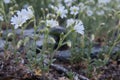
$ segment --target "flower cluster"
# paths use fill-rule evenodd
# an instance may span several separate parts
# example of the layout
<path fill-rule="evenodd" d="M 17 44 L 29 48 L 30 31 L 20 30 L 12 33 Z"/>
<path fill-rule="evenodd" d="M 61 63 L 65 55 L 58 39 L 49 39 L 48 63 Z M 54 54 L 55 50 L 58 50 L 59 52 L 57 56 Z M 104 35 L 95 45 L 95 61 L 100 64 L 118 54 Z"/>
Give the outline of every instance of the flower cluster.
<path fill-rule="evenodd" d="M 64 2 L 66 5 L 66 6 L 70 7 L 75 0 L 64 0 Z"/>
<path fill-rule="evenodd" d="M 102 4 L 100 3 L 105 4 L 106 4 L 110 2 L 112 0 L 98 0 L 98 3 Z"/>
<path fill-rule="evenodd" d="M 14 15 L 11 19 L 11 24 L 14 25 L 15 30 L 16 29 L 21 26 L 28 20 L 34 17 L 33 11 L 29 8 L 31 7 L 26 8 L 28 9 L 22 9 L 21 11 L 17 11 L 17 15 Z"/>
<path fill-rule="evenodd" d="M 66 25 L 67 28 L 71 26 L 74 26 L 74 30 L 78 33 L 82 35 L 84 34 L 84 27 L 82 21 L 77 19 L 71 19 L 73 18 L 67 20 L 67 27 Z"/>
<path fill-rule="evenodd" d="M 68 10 L 66 14 L 70 12 L 71 15 L 76 15 L 81 13 L 85 13 L 87 16 L 91 17 L 92 15 L 92 17 L 97 15 L 98 16 L 103 16 L 107 13 L 105 12 L 112 12 L 116 7 L 119 11 L 120 5 L 119 6 L 120 1 L 118 0 L 113 0 L 115 1 L 109 0 L 97 0 L 99 1 L 92 0 L 80 1 L 80 3 L 79 4 L 75 4 L 77 3 L 77 0 L 65 0 L 61 1 L 57 0 L 53 0 L 59 2 L 58 4 L 60 5 L 61 4 L 62 6 L 63 2 L 65 7 L 63 8 L 66 10 L 65 8 L 67 8 L 67 10 Z M 64 10 L 61 9 L 62 14 L 60 15 L 64 14 L 65 16 L 65 14 Z M 114 5 L 112 4 L 116 4 L 114 7 L 110 6 L 107 5 Z M 59 8 L 58 10 L 57 8 L 55 12 L 59 12 Z"/>
<path fill-rule="evenodd" d="M 75 31 L 82 35 L 84 34 L 84 28 L 83 24 L 81 20 L 77 20 L 75 24 L 74 29 Z"/>
<path fill-rule="evenodd" d="M 67 9 L 64 9 L 66 8 L 62 5 L 58 5 L 58 7 L 54 7 L 55 13 L 62 18 L 68 17 L 67 16 L 66 14 L 68 13 Z"/>
<path fill-rule="evenodd" d="M 6 4 L 10 3 L 11 0 L 4 0 L 5 5 Z"/>
<path fill-rule="evenodd" d="M 73 15 L 77 15 L 79 12 L 79 7 L 75 6 L 72 6 L 70 9 L 71 12 L 69 12 Z"/>
<path fill-rule="evenodd" d="M 51 27 L 56 27 L 60 24 L 55 20 L 51 19 L 52 20 L 46 20 L 46 26 L 50 27 L 53 28 Z"/>

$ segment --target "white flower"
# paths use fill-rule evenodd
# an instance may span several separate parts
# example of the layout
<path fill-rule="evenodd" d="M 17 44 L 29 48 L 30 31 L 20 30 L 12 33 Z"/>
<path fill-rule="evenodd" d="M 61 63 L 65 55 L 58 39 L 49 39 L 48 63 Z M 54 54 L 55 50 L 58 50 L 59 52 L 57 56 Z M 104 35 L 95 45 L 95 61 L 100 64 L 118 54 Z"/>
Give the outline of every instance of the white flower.
<path fill-rule="evenodd" d="M 8 4 L 8 2 L 9 4 L 11 0 L 4 0 L 4 3 Z"/>
<path fill-rule="evenodd" d="M 64 0 L 64 2 L 66 5 L 66 6 L 70 7 L 75 0 Z"/>
<path fill-rule="evenodd" d="M 93 11 L 89 9 L 87 9 L 86 13 L 88 16 L 92 16 L 93 15 Z"/>
<path fill-rule="evenodd" d="M 56 15 L 51 13 L 48 13 L 46 16 L 47 19 L 52 18 L 56 18 Z"/>
<path fill-rule="evenodd" d="M 0 15 L 0 21 L 1 21 L 5 20 L 2 18 L 4 17 Z"/>
<path fill-rule="evenodd" d="M 14 15 L 11 19 L 11 24 L 14 25 L 15 30 L 16 29 L 21 26 L 22 26 L 25 21 L 26 20 L 22 20 L 24 19 L 20 17 L 22 16 L 18 16 Z"/>
<path fill-rule="evenodd" d="M 65 3 L 72 3 L 74 1 L 72 0 L 64 0 Z"/>
<path fill-rule="evenodd" d="M 55 11 L 57 15 L 58 15 L 62 18 L 67 17 L 66 15 L 68 12 L 66 8 L 65 10 L 65 7 L 61 5 L 59 5 L 59 6 L 54 8 Z"/>
<path fill-rule="evenodd" d="M 15 28 L 16 29 L 21 26 L 29 19 L 33 18 L 34 16 L 34 15 L 31 9 L 29 7 L 26 9 L 22 9 L 21 11 L 17 11 L 17 15 L 14 15 L 11 19 L 11 24 L 13 24 Z"/>
<path fill-rule="evenodd" d="M 84 34 L 84 28 L 83 24 L 81 20 L 80 20 L 78 21 L 77 21 L 74 27 L 74 30 L 82 35 Z"/>
<path fill-rule="evenodd" d="M 33 11 L 28 7 L 27 9 L 22 9 L 22 10 L 17 12 L 17 16 L 18 14 L 20 16 L 21 14 L 21 18 L 22 17 L 26 20 L 30 19 L 34 17 Z"/>
<path fill-rule="evenodd" d="M 73 26 L 73 29 L 77 32 L 82 35 L 84 34 L 84 27 L 82 21 L 77 19 L 71 19 L 73 18 L 67 20 L 67 27 L 66 25 L 67 28 L 71 26 Z"/>
<path fill-rule="evenodd" d="M 75 15 L 77 15 L 79 11 L 79 7 L 75 6 L 74 6 L 70 8 L 70 12 L 71 10 L 70 14 Z"/>
<path fill-rule="evenodd" d="M 96 11 L 96 14 L 100 16 L 105 14 L 106 13 L 102 10 L 98 11 Z"/>
<path fill-rule="evenodd" d="M 81 2 L 77 5 L 82 8 L 83 6 L 84 8 L 85 4 Z"/>
<path fill-rule="evenodd" d="M 33 12 L 30 8 L 29 6 L 27 9 L 26 15 L 28 18 L 29 19 L 33 18 L 34 16 Z"/>
<path fill-rule="evenodd" d="M 67 19 L 67 27 L 66 25 L 67 29 L 69 27 L 75 23 L 75 20 L 71 18 L 72 19 Z"/>
<path fill-rule="evenodd" d="M 46 20 L 46 26 L 48 26 L 52 28 L 53 27 L 55 27 L 59 25 L 59 24 L 56 20 L 50 19 L 52 20 Z"/>
<path fill-rule="evenodd" d="M 98 3 L 100 4 L 103 3 L 101 4 L 106 4 L 110 2 L 112 0 L 98 0 Z"/>
<path fill-rule="evenodd" d="M 17 11 L 17 17 L 21 18 L 23 21 L 24 22 L 26 22 L 27 19 L 26 18 L 24 15 L 26 13 L 22 14 L 24 13 L 20 11 Z M 24 17 L 23 18 L 23 16 L 24 16 Z"/>
<path fill-rule="evenodd" d="M 80 11 L 82 12 L 86 9 L 87 5 L 86 7 L 85 4 L 81 2 L 81 4 L 80 2 L 78 6 L 80 7 Z"/>
<path fill-rule="evenodd" d="M 86 3 L 93 4 L 95 4 L 95 0 L 90 0 L 86 1 Z"/>

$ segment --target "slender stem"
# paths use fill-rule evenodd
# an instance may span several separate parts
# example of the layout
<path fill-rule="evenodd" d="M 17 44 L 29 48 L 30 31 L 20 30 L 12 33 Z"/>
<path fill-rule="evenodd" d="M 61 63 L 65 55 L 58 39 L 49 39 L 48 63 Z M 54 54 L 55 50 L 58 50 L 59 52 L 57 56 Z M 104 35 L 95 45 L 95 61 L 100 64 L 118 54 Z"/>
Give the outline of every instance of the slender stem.
<path fill-rule="evenodd" d="M 82 50 L 82 57 L 84 53 L 84 45 L 85 47 L 84 42 L 84 36 L 83 34 L 81 43 L 82 45 L 81 44 Z"/>
<path fill-rule="evenodd" d="M 8 24 L 7 23 L 8 21 L 7 21 L 7 18 L 6 15 L 7 15 L 5 11 L 5 5 L 4 2 L 2 1 L 1 5 L 2 5 L 2 9 L 3 9 L 3 16 L 4 16 L 4 20 L 6 25 L 5 26 L 7 27 L 6 29 L 7 29 L 6 32 L 8 34 Z M 6 37 L 6 47 L 5 47 L 5 51 L 7 51 L 8 48 L 8 37 Z M 5 54 L 5 57 L 7 58 L 7 54 Z M 4 26 L 3 27 L 4 27 Z M 5 52 L 6 53 L 6 52 Z"/>
<path fill-rule="evenodd" d="M 51 55 L 52 59 L 57 50 L 61 47 L 63 42 L 65 39 L 73 30 L 70 30 L 70 32 L 69 30 L 67 34 L 62 37 L 64 38 L 60 38 L 60 40 L 57 47 L 53 52 L 52 57 Z"/>
<path fill-rule="evenodd" d="M 110 52 L 109 50 L 108 55 L 110 55 L 113 49 L 118 42 L 116 41 L 120 38 L 120 34 L 114 42 L 111 48 L 110 47 Z"/>

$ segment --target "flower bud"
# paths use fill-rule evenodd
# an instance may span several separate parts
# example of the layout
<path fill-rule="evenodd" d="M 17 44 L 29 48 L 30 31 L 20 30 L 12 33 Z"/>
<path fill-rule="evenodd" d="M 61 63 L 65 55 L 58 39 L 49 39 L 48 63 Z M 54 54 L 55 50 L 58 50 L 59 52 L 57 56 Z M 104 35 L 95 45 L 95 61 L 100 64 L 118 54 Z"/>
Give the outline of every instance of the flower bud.
<path fill-rule="evenodd" d="M 12 33 L 10 33 L 6 36 L 9 38 L 13 37 L 15 35 Z"/>
<path fill-rule="evenodd" d="M 17 44 L 17 49 L 18 49 L 22 46 L 23 42 L 23 40 L 19 40 Z"/>

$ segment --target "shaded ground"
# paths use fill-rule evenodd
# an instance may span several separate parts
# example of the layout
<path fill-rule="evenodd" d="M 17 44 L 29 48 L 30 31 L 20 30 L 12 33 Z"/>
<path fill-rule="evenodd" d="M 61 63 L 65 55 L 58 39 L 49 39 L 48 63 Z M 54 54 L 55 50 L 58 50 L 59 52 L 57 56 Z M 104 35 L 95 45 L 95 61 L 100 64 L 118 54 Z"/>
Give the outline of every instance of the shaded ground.
<path fill-rule="evenodd" d="M 4 33 L 2 39 L 0 39 L 0 74 L 0 80 L 70 80 L 70 76 L 69 72 L 73 73 L 74 74 L 70 74 L 73 76 L 74 80 L 120 80 L 120 60 L 119 55 L 117 59 L 113 59 L 111 58 L 108 63 L 104 66 L 98 67 L 99 68 L 94 68 L 89 74 L 88 71 L 88 63 L 84 62 L 73 63 L 73 64 L 69 62 L 69 59 L 71 55 L 69 52 L 69 51 L 66 50 L 58 52 L 58 55 L 55 56 L 56 60 L 53 64 L 50 65 L 50 67 L 49 71 L 43 74 L 44 73 L 40 70 L 36 68 L 35 70 L 31 70 L 27 65 L 29 64 L 27 58 L 24 56 L 26 55 L 24 51 L 21 50 L 23 49 L 19 49 L 20 54 L 15 55 L 9 50 L 10 51 L 6 51 L 4 50 L 5 44 L 4 46 L 6 33 Z M 24 31 L 24 35 L 22 36 L 33 38 L 33 34 L 34 30 L 32 29 L 28 29 Z M 102 51 L 103 50 L 99 47 L 93 47 L 91 53 L 93 53 L 92 57 L 98 57 L 94 54 L 96 54 Z M 42 44 L 42 42 L 39 38 L 36 45 L 40 48 Z M 20 30 L 16 30 L 17 39 L 19 40 L 20 38 Z M 118 52 L 119 54 L 120 47 L 118 47 L 113 50 L 114 53 Z M 10 37 L 9 42 L 11 42 L 11 38 Z M 8 56 L 4 56 L 4 54 L 6 55 Z M 73 80 L 72 77 L 71 80 Z M 42 38 L 44 37 L 39 37 Z M 68 48 L 63 48 L 66 49 Z M 98 72 L 100 73 L 95 73 Z M 11 33 L 11 30 L 10 31 Z M 11 46 L 10 47 L 11 49 Z M 22 54 L 24 55 L 21 55 Z"/>
<path fill-rule="evenodd" d="M 50 67 L 50 69 L 48 73 L 45 73 L 44 79 L 43 78 L 43 76 L 41 72 L 38 72 L 40 71 L 36 69 L 34 72 L 29 69 L 26 65 L 28 63 L 22 63 L 22 60 L 18 60 L 20 61 L 18 62 L 17 63 L 14 57 L 14 56 L 9 58 L 8 60 L 4 60 L 2 55 L 1 57 L 0 55 L 1 60 L 0 61 L 0 80 L 65 80 L 69 80 L 69 78 L 68 74 L 67 76 L 65 71 L 68 70 L 72 72 L 76 72 L 76 73 L 81 75 L 87 78 L 88 77 L 87 72 L 83 72 L 83 70 L 86 70 L 87 66 L 86 67 L 85 63 L 81 63 L 73 64 L 72 65 L 69 63 L 64 63 L 60 61 L 60 62 L 58 61 L 54 62 L 54 65 Z M 119 62 L 111 60 L 106 66 L 103 66 L 95 70 L 100 71 L 100 73 L 96 75 L 91 75 L 93 76 L 88 80 L 97 80 L 95 79 L 100 80 L 120 80 L 120 66 Z M 84 80 L 82 79 L 74 79 L 77 80 Z M 93 72 L 90 73 L 93 74 L 94 74 L 94 70 Z M 57 67 L 55 66 L 56 64 L 57 66 Z M 65 69 L 67 70 L 64 70 Z"/>

